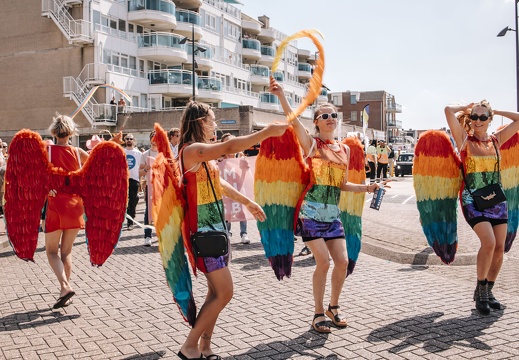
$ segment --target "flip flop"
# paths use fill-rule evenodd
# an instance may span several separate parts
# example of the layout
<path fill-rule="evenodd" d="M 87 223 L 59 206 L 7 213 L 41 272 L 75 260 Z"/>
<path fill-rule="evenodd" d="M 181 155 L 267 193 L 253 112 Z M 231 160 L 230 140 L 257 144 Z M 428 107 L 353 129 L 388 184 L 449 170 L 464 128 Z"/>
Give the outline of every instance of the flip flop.
<path fill-rule="evenodd" d="M 214 354 L 212 354 L 204 357 L 207 359 L 214 360 L 222 360 L 223 358 L 218 355 Z"/>
<path fill-rule="evenodd" d="M 56 309 L 64 307 L 68 300 L 72 298 L 75 294 L 75 293 L 73 290 L 65 295 L 57 299 L 57 302 L 53 305 L 53 309 Z"/>
<path fill-rule="evenodd" d="M 189 358 L 180 351 L 177 354 L 178 357 L 183 360 L 193 360 L 206 359 L 203 356 L 203 354 L 200 354 L 200 357 L 196 358 Z"/>

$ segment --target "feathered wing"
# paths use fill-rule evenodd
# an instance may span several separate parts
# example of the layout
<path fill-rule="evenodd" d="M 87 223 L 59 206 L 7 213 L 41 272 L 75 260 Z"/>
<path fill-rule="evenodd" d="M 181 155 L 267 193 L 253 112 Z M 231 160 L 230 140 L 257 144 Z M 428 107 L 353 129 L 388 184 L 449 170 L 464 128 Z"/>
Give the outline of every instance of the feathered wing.
<path fill-rule="evenodd" d="M 85 232 L 90 259 L 92 266 L 101 266 L 113 252 L 119 240 L 125 216 L 128 191 L 128 168 L 125 154 L 121 146 L 112 141 L 105 141 L 94 147 L 87 160 L 80 170 L 70 173 L 68 181 L 61 191 L 78 194 L 82 197 L 86 216 Z"/>
<path fill-rule="evenodd" d="M 429 244 L 444 263 L 449 264 L 454 260 L 458 242 L 457 237 L 457 202 L 462 180 L 460 168 L 460 161 L 447 134 L 443 131 L 433 130 L 428 130 L 421 135 L 415 149 L 415 155 L 413 169 L 413 181 L 422 228 Z"/>
<path fill-rule="evenodd" d="M 342 191 L 340 196 L 339 207 L 341 213 L 340 217 L 344 228 L 348 257 L 348 268 L 347 275 L 352 273 L 356 264 L 361 247 L 362 225 L 362 215 L 365 199 L 365 192 L 359 193 Z M 347 137 L 343 141 L 350 149 L 350 160 L 348 166 L 348 181 L 357 184 L 364 184 L 366 180 L 364 154 L 362 143 L 357 138 L 351 137 Z"/>
<path fill-rule="evenodd" d="M 505 247 L 505 252 L 509 251 L 516 236 L 519 220 L 519 133 L 517 133 L 500 147 L 501 160 L 500 164 L 501 170 L 501 182 L 507 199 L 508 211 L 508 223 Z"/>
<path fill-rule="evenodd" d="M 303 161 L 299 143 L 294 131 L 291 127 L 280 137 L 272 137 L 265 140 L 261 143 L 260 151 L 256 159 L 254 188 L 255 200 L 265 211 L 267 218 L 265 222 L 258 222 L 258 228 L 266 256 L 279 281 L 285 276 L 290 277 L 293 258 L 294 244 L 294 214 L 297 203 L 309 179 L 309 174 Z"/>
<path fill-rule="evenodd" d="M 152 167 L 152 183 L 153 187 L 152 214 L 159 242 L 159 249 L 168 284 L 173 294 L 175 302 L 185 320 L 193 327 L 196 317 L 196 307 L 192 291 L 192 285 L 188 262 L 186 258 L 182 233 L 182 225 L 184 217 L 184 201 L 179 183 L 179 174 L 178 167 L 170 149 L 166 133 L 159 125 L 155 124 L 156 133 L 154 140 L 157 144 L 159 153 Z M 192 268 L 195 273 L 196 268 Z"/>
<path fill-rule="evenodd" d="M 5 174 L 5 201 L 4 208 L 7 236 L 16 255 L 20 258 L 27 261 L 34 261 L 34 255 L 37 245 L 41 211 L 51 187 L 52 167 L 48 160 L 48 156 L 40 135 L 29 130 L 23 129 L 16 134 L 10 145 L 10 155 Z"/>

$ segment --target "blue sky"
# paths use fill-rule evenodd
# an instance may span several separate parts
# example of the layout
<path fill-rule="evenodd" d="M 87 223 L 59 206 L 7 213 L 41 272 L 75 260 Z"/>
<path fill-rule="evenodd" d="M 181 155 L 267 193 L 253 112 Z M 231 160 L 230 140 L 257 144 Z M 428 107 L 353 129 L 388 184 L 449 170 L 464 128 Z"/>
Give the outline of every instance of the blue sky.
<path fill-rule="evenodd" d="M 395 95 L 397 101 L 404 109 L 396 118 L 402 120 L 404 129 L 426 129 L 446 126 L 443 110 L 446 104 L 458 102 L 466 103 L 487 99 L 495 109 L 517 111 L 516 82 L 516 57 L 515 32 L 509 31 L 505 37 L 495 37 L 506 25 L 515 29 L 514 10 L 514 0 L 313 0 L 240 0 L 244 6 L 239 6 L 244 13 L 255 18 L 262 15 L 269 16 L 271 26 L 289 35 L 303 29 L 317 28 L 323 33 L 326 58 L 324 82 L 332 91 L 360 91 L 383 90 Z M 299 41 L 299 46 L 314 51 L 315 47 L 307 40 Z M 501 118 L 496 118 L 493 125 L 501 125 Z"/>

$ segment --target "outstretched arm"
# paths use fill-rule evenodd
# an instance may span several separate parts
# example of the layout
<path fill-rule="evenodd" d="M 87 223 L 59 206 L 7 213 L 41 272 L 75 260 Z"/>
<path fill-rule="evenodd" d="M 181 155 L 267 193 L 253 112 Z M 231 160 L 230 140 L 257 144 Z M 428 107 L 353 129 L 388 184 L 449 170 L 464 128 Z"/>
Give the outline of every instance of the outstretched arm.
<path fill-rule="evenodd" d="M 262 208 L 256 203 L 238 191 L 231 185 L 226 181 L 220 178 L 220 181 L 224 195 L 246 206 L 247 210 L 255 217 L 255 219 L 262 222 L 266 220 L 266 216 Z"/>
<path fill-rule="evenodd" d="M 493 113 L 494 116 L 497 115 L 503 116 L 513 121 L 511 124 L 509 124 L 502 129 L 496 132 L 496 136 L 498 140 L 501 145 L 511 138 L 515 133 L 519 131 L 519 113 L 517 112 L 494 110 Z"/>

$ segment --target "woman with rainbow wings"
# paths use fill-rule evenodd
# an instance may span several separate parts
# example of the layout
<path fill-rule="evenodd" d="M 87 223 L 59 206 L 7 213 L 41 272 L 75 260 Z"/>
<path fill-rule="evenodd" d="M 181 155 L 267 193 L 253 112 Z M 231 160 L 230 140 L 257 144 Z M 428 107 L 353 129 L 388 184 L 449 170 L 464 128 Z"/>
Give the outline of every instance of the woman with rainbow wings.
<path fill-rule="evenodd" d="M 415 161 L 413 170 L 414 184 L 421 223 L 429 244 L 446 265 L 453 262 L 457 247 L 457 199 L 459 194 L 463 215 L 478 237 L 481 243 L 477 258 L 477 284 L 474 296 L 477 310 L 483 314 L 489 314 L 490 309 L 501 309 L 501 305 L 493 295 L 492 290 L 502 265 L 504 252 L 509 251 L 517 231 L 519 206 L 518 202 L 519 142 L 519 113 L 497 110 L 493 110 L 487 100 L 477 103 L 447 106 L 445 112 L 453 141 L 442 131 L 429 131 L 421 135 L 415 150 Z M 488 134 L 489 125 L 495 115 L 506 117 L 513 121 L 493 134 Z M 478 195 L 486 190 L 490 185 L 494 190 L 486 194 Z M 504 197 L 498 201 L 500 190 L 504 190 Z M 459 158 L 455 151 L 453 145 L 458 148 Z"/>
<path fill-rule="evenodd" d="M 360 193 L 367 192 L 372 192 L 380 186 L 375 183 L 370 185 L 354 184 L 348 181 L 348 171 L 350 160 L 350 151 L 349 147 L 334 140 L 334 132 L 337 127 L 337 110 L 332 104 L 326 103 L 317 107 L 314 113 L 315 136 L 310 135 L 297 117 L 291 123 L 300 146 L 305 157 L 309 172 L 309 181 L 299 199 L 294 214 L 294 223 L 296 234 L 302 236 L 303 241 L 311 250 L 316 262 L 316 266 L 313 277 L 314 309 L 315 313 L 312 323 L 313 328 L 318 332 L 329 333 L 331 329 L 325 320 L 324 301 L 326 278 L 330 263 L 329 256 L 333 258 L 334 266 L 332 274 L 332 282 L 331 297 L 326 314 L 336 326 L 341 327 L 347 326 L 346 318 L 339 313 L 339 299 L 348 269 L 348 257 L 345 238 L 345 226 L 341 220 L 341 210 L 339 206 L 342 191 L 347 191 Z M 281 86 L 271 77 L 270 91 L 278 97 L 287 116 L 292 112 Z"/>

